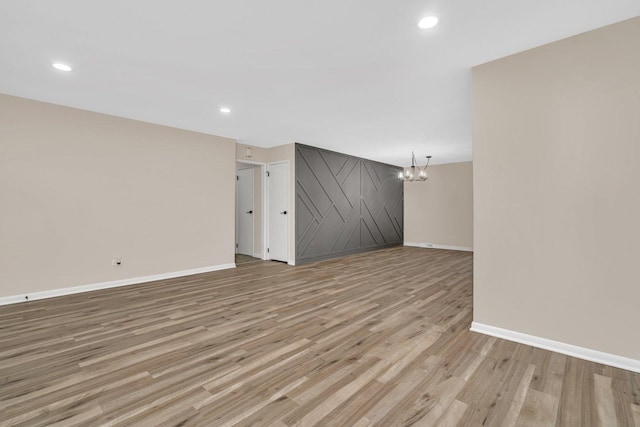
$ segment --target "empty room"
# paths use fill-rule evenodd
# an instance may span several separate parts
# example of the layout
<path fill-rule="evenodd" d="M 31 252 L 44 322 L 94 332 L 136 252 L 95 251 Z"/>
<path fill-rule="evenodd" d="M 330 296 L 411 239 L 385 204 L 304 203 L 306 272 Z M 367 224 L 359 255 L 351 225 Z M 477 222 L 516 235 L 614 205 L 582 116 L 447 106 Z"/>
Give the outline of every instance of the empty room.
<path fill-rule="evenodd" d="M 158 1 L 3 0 L 0 9 L 0 426 L 640 426 L 639 248 L 640 234 L 640 3 L 636 0 L 428 1 Z"/>

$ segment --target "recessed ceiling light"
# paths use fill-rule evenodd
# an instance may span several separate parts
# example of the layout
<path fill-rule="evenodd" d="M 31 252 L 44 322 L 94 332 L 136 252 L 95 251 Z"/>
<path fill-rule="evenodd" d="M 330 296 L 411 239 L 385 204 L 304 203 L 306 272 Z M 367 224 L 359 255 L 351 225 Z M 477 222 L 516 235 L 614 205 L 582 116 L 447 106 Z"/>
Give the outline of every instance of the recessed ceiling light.
<path fill-rule="evenodd" d="M 68 65 L 61 63 L 53 63 L 52 66 L 57 69 L 63 71 L 72 71 L 72 68 Z"/>
<path fill-rule="evenodd" d="M 429 29 L 435 27 L 438 23 L 439 19 L 435 16 L 427 16 L 419 21 L 418 26 L 422 29 Z"/>
<path fill-rule="evenodd" d="M 220 112 L 227 114 L 231 112 L 231 109 L 227 107 L 222 107 L 221 109 L 220 107 Z"/>

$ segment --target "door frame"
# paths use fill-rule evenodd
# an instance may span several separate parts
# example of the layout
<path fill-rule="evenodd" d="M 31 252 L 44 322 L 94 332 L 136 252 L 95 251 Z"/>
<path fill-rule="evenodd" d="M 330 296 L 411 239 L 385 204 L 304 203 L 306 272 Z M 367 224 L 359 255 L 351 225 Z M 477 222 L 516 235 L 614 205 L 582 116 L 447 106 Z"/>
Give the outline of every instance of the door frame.
<path fill-rule="evenodd" d="M 268 223 L 267 200 L 267 164 L 263 162 L 259 162 L 253 161 L 236 159 L 236 163 L 255 166 L 259 166 L 261 194 L 260 200 L 261 212 L 261 254 L 254 253 L 253 256 L 264 260 L 268 260 L 267 246 L 268 234 L 267 229 Z M 255 239 L 255 226 L 254 228 L 254 241 Z M 238 226 L 236 222 L 236 231 Z M 255 240 L 254 242 L 254 249 L 255 247 Z M 254 213 L 255 211 L 255 205 L 254 207 Z M 255 194 L 255 187 L 254 192 Z"/>
<path fill-rule="evenodd" d="M 286 164 L 289 177 L 288 182 L 288 187 L 286 192 L 287 204 L 287 210 L 289 214 L 287 216 L 287 223 L 286 230 L 287 234 L 286 238 L 287 246 L 287 263 L 290 265 L 295 265 L 294 261 L 291 258 L 290 230 L 291 226 L 291 194 L 290 196 L 291 190 L 291 174 L 290 169 L 289 160 L 281 160 L 267 163 L 267 174 L 269 173 L 271 165 L 282 164 Z M 266 242 L 268 246 L 269 234 L 268 226 L 269 220 L 269 204 L 269 192 L 270 190 L 268 181 L 266 190 L 267 196 L 267 205 L 265 210 L 266 214 L 267 237 Z M 270 259 L 269 253 L 267 253 L 267 258 L 265 259 Z"/>

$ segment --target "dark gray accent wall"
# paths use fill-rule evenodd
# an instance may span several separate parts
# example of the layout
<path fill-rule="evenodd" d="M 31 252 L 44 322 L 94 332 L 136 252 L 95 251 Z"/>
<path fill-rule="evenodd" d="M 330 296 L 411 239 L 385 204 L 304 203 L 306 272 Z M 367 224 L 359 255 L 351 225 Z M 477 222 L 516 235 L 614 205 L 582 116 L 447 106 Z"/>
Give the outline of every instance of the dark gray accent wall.
<path fill-rule="evenodd" d="M 296 143 L 295 173 L 296 177 L 296 263 L 300 263 L 400 244 L 403 242 L 403 182 L 397 177 L 402 168 Z"/>

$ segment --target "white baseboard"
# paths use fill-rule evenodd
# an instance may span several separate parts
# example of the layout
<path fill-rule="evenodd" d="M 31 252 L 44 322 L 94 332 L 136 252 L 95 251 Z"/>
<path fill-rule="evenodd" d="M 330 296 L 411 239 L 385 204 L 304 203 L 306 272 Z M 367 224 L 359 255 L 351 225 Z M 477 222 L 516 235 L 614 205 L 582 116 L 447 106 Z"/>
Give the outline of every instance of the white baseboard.
<path fill-rule="evenodd" d="M 260 253 L 255 253 L 254 252 L 253 257 L 256 258 L 262 259 L 262 257 Z"/>
<path fill-rule="evenodd" d="M 640 360 L 633 359 L 561 342 L 547 339 L 518 332 L 488 325 L 476 322 L 472 322 L 471 331 L 488 335 L 555 352 L 566 355 L 631 371 L 640 373 Z"/>
<path fill-rule="evenodd" d="M 218 265 L 153 275 L 131 278 L 85 285 L 24 294 L 5 297 L 0 297 L 0 306 L 10 304 L 55 297 L 97 290 L 131 285 L 160 280 L 210 272 L 237 267 L 234 263 Z"/>
<path fill-rule="evenodd" d="M 291 261 L 291 260 L 286 264 L 293 266 L 297 265 L 295 263 L 295 261 Z"/>
<path fill-rule="evenodd" d="M 415 247 L 425 248 L 444 249 L 449 250 L 466 251 L 473 252 L 473 248 L 471 247 L 454 246 L 429 243 L 425 243 L 403 242 L 404 246 Z"/>

